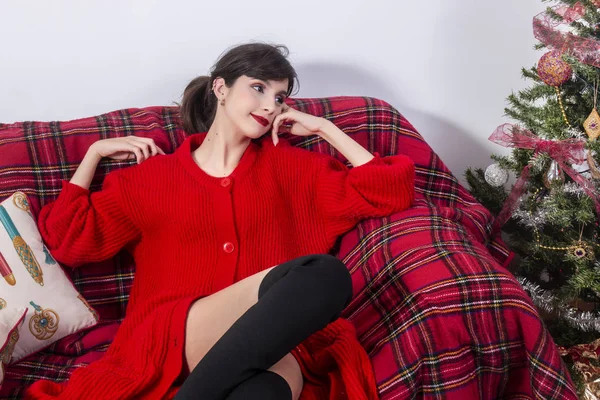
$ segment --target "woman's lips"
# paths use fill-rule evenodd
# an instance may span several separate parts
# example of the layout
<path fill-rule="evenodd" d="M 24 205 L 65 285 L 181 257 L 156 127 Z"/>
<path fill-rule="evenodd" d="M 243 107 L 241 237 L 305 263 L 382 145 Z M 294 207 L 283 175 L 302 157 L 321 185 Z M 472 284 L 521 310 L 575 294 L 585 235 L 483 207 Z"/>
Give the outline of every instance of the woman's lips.
<path fill-rule="evenodd" d="M 266 119 L 262 117 L 251 114 L 252 117 L 259 123 L 263 126 L 265 126 L 265 127 L 269 125 L 269 121 Z"/>

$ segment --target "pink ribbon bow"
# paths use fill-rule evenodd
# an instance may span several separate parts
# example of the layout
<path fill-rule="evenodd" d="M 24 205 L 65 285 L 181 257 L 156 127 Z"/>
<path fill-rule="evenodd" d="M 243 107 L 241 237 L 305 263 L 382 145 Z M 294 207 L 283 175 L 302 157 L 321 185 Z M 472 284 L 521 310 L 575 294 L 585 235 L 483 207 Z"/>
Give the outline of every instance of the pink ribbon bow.
<path fill-rule="evenodd" d="M 503 124 L 496 129 L 489 138 L 489 140 L 502 146 L 534 150 L 534 154 L 546 153 L 576 182 L 581 186 L 586 193 L 594 202 L 598 216 L 600 216 L 600 201 L 592 183 L 572 168 L 570 164 L 582 164 L 585 160 L 585 141 L 578 139 L 570 139 L 559 141 L 541 139 L 531 132 L 511 124 Z M 510 217 L 516 206 L 517 201 L 522 194 L 529 175 L 529 164 L 523 170 L 521 175 L 515 184 L 510 194 L 496 220 L 496 229 L 502 227 Z"/>
<path fill-rule="evenodd" d="M 557 28 L 561 25 L 568 24 L 581 18 L 585 13 L 585 7 L 578 2 L 572 7 L 558 7 L 554 8 L 555 12 L 563 17 L 563 22 L 555 20 L 547 13 L 543 12 L 535 16 L 533 20 L 533 26 L 534 36 L 541 42 L 548 46 L 561 52 L 566 52 L 577 58 L 580 62 L 600 68 L 600 41 L 581 37 L 568 32 L 562 32 Z"/>

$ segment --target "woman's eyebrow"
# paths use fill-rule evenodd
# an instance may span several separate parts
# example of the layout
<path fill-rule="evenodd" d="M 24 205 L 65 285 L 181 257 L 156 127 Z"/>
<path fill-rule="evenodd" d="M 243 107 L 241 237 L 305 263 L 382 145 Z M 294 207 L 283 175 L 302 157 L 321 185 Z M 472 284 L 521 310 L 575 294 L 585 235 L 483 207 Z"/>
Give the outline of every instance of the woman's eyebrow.
<path fill-rule="evenodd" d="M 287 91 L 282 89 L 282 90 L 279 91 L 275 94 L 287 96 Z"/>
<path fill-rule="evenodd" d="M 258 81 L 266 85 L 267 86 L 271 87 L 272 85 L 267 81 L 265 81 L 261 79 L 255 78 Z M 275 94 L 287 96 L 287 91 L 282 89 L 278 92 Z"/>

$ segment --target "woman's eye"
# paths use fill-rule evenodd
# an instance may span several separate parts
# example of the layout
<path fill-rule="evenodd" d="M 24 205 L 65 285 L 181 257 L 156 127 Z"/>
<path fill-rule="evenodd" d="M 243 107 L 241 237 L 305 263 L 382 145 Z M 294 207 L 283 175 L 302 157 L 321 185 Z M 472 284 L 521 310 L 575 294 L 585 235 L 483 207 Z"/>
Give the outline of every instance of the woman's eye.
<path fill-rule="evenodd" d="M 262 85 L 258 84 L 257 85 L 253 85 L 252 88 L 256 89 L 258 92 L 263 93 L 264 93 L 264 88 Z M 285 98 L 282 96 L 278 96 L 277 95 L 276 100 L 279 104 L 283 104 L 285 102 Z"/>

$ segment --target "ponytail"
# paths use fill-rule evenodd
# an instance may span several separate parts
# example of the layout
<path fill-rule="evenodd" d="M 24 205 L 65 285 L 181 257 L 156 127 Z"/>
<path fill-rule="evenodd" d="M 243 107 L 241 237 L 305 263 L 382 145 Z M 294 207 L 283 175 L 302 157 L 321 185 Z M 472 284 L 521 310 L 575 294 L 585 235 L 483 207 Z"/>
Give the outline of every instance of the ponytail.
<path fill-rule="evenodd" d="M 199 76 L 192 80 L 187 86 L 184 91 L 182 102 L 180 108 L 180 117 L 182 126 L 185 132 L 190 133 L 207 132 L 214 119 L 216 111 L 217 100 L 216 96 L 212 95 L 211 81 L 211 77 L 207 76 Z"/>

